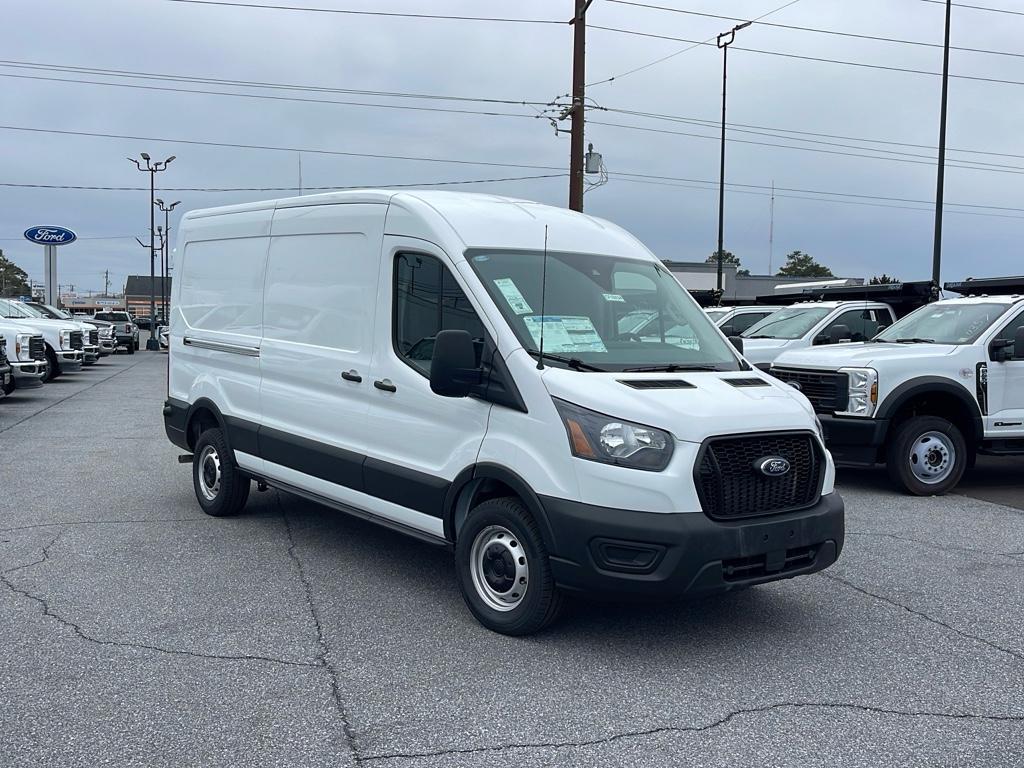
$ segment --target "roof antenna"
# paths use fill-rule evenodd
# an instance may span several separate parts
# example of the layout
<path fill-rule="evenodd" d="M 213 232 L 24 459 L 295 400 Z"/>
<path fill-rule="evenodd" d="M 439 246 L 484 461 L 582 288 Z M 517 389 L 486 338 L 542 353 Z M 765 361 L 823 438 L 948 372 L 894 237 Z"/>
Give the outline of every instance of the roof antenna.
<path fill-rule="evenodd" d="M 541 314 L 540 321 L 540 335 L 538 355 L 537 370 L 544 370 L 543 358 L 544 354 L 544 329 L 546 318 L 545 313 L 546 291 L 546 271 L 548 252 L 548 225 L 545 225 L 544 246 L 542 265 L 542 293 L 540 310 Z"/>

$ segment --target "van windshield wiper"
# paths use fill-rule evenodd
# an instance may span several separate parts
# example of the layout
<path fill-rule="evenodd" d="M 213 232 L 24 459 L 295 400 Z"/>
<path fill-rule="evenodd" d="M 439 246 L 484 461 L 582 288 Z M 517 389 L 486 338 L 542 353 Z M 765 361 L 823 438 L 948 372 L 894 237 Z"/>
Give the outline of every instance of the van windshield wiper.
<path fill-rule="evenodd" d="M 604 368 L 584 362 L 576 358 L 572 358 L 556 355 L 546 351 L 542 354 L 544 359 L 560 362 L 575 370 L 584 371 L 605 372 L 609 370 Z M 532 356 L 539 358 L 541 354 L 538 350 L 532 349 L 526 349 L 526 352 Z"/>
<path fill-rule="evenodd" d="M 911 337 L 909 338 L 901 338 L 895 339 L 895 343 L 936 343 L 934 339 L 926 338 Z"/>
<path fill-rule="evenodd" d="M 715 371 L 719 370 L 718 366 L 711 364 L 679 364 L 671 363 L 671 364 L 637 367 L 624 368 L 622 372 L 666 372 L 689 371 Z"/>

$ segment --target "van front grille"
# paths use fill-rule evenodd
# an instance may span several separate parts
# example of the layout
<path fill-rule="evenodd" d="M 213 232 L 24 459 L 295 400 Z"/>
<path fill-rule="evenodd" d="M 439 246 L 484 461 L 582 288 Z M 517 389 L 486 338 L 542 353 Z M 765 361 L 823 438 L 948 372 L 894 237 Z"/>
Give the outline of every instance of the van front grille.
<path fill-rule="evenodd" d="M 825 464 L 824 459 L 817 442 L 810 433 L 788 432 L 712 438 L 708 439 L 701 448 L 695 472 L 695 484 L 704 511 L 710 517 L 724 520 L 781 513 L 811 506 L 818 501 Z M 764 474 L 761 466 L 766 460 L 779 458 L 788 462 L 788 471 L 775 476 Z"/>

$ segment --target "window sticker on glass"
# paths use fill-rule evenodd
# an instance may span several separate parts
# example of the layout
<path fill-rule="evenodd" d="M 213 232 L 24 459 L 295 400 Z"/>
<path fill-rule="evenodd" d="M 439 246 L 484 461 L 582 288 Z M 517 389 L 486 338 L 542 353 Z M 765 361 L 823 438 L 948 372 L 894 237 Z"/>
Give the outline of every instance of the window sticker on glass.
<path fill-rule="evenodd" d="M 626 301 L 622 295 L 609 293 L 602 293 L 603 297 L 606 301 L 611 302 L 620 302 L 624 303 Z"/>
<path fill-rule="evenodd" d="M 504 296 L 510 307 L 517 315 L 529 314 L 533 311 L 511 278 L 499 278 L 494 280 L 494 283 Z"/>
<path fill-rule="evenodd" d="M 589 317 L 581 316 L 531 316 L 524 318 L 524 322 L 535 343 L 539 348 L 541 335 L 541 325 L 543 321 L 544 350 L 553 353 L 572 352 L 608 352 Z"/>

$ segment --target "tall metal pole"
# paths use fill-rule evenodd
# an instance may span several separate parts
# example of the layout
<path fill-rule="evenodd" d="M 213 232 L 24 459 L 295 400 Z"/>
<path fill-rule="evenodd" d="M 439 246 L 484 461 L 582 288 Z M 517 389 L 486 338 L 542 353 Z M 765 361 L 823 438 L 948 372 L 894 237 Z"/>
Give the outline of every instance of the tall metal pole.
<path fill-rule="evenodd" d="M 753 22 L 744 22 L 733 27 L 730 31 L 718 35 L 716 44 L 723 52 L 722 107 L 720 150 L 719 210 L 718 224 L 717 257 L 717 288 L 719 292 L 723 291 L 724 221 L 724 200 L 726 141 L 727 71 L 727 53 L 728 47 L 734 40 L 737 31 L 748 26 Z"/>
<path fill-rule="evenodd" d="M 150 229 L 150 252 L 151 272 L 150 295 L 150 338 L 147 342 L 147 350 L 159 350 L 159 343 L 156 336 L 155 323 L 156 316 L 155 311 L 155 208 L 155 175 L 156 171 L 155 167 L 149 169 L 151 198 L 149 208 L 151 216 Z"/>
<path fill-rule="evenodd" d="M 941 94 L 939 142 L 933 247 L 932 281 L 934 288 L 938 288 L 940 284 L 942 239 L 942 227 L 946 138 L 948 82 L 949 66 L 951 13 L 952 0 L 946 0 L 945 29 Z"/>
<path fill-rule="evenodd" d="M 585 35 L 586 31 L 585 18 L 586 11 L 593 0 L 575 0 L 575 11 L 573 19 L 574 31 L 572 104 L 571 121 L 569 202 L 569 209 L 576 211 L 583 211 L 584 178 L 585 106 Z"/>
<path fill-rule="evenodd" d="M 728 43 L 722 46 L 723 55 L 722 108 L 720 150 L 719 209 L 717 247 L 717 287 L 718 291 L 723 291 L 723 263 L 724 241 L 724 187 L 726 144 L 726 111 L 727 57 Z"/>

